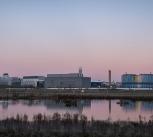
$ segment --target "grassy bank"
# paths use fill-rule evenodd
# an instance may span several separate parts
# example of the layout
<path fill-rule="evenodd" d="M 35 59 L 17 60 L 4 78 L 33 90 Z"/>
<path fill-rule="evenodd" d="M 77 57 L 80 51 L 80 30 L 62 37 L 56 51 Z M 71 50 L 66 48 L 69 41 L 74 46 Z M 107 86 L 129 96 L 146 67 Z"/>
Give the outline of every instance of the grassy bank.
<path fill-rule="evenodd" d="M 62 99 L 69 98 L 74 99 L 72 98 L 85 99 L 124 99 L 143 100 L 153 100 L 153 92 L 152 90 L 148 91 L 133 91 L 135 90 L 127 91 L 121 90 L 97 89 L 83 89 L 85 90 L 77 89 L 38 89 L 0 89 L 0 99 Z"/>
<path fill-rule="evenodd" d="M 1 120 L 0 123 L 0 136 L 3 137 L 152 137 L 153 135 L 153 122 L 151 119 L 149 122 L 145 122 L 141 121 L 141 117 L 139 122 L 123 122 L 119 121 L 117 122 L 101 121 L 97 121 L 93 119 L 90 121 L 88 121 L 87 117 L 83 115 L 79 115 L 77 114 L 71 115 L 67 113 L 61 116 L 60 114 L 56 113 L 52 116 L 47 116 L 39 114 L 33 117 L 33 121 L 29 122 L 28 120 L 28 116 L 24 115 L 24 116 L 17 115 L 16 118 L 10 118 L 5 120 Z"/>

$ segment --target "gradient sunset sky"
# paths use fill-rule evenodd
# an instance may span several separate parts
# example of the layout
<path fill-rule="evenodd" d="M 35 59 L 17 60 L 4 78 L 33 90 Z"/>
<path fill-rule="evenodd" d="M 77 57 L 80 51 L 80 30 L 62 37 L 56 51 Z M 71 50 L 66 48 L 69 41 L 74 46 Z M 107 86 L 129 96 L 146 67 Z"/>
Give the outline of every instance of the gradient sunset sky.
<path fill-rule="evenodd" d="M 148 73 L 153 72 L 153 0 L 0 0 L 0 75 L 7 71 L 12 76 L 35 75 L 45 75 L 48 73 L 62 73 L 77 72 L 79 67 L 82 66 L 84 74 L 87 76 L 91 76 L 93 80 L 107 80 L 107 73 L 108 69 L 112 69 L 113 80 L 120 81 L 121 74 L 126 73 Z"/>

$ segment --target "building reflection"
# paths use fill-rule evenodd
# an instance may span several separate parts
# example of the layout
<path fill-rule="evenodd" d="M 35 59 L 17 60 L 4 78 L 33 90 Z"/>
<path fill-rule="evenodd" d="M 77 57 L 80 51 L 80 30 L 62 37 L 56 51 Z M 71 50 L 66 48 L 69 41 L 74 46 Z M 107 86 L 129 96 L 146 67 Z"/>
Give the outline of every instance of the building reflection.
<path fill-rule="evenodd" d="M 124 100 L 119 100 L 121 101 L 117 102 L 118 106 L 119 104 L 120 106 L 123 110 L 127 112 L 128 111 L 139 111 L 137 112 L 143 111 L 147 111 L 152 112 L 153 110 L 153 101 L 138 101 Z"/>
<path fill-rule="evenodd" d="M 39 106 L 43 106 L 45 107 L 49 110 L 55 111 L 58 110 L 68 110 L 70 112 L 72 111 L 73 112 L 82 114 L 83 109 L 86 108 L 90 108 L 91 106 L 91 100 L 19 100 L 17 101 L 4 101 L 0 102 L 0 105 L 2 105 L 3 109 L 7 108 L 9 104 L 10 105 L 20 104 L 30 107 L 37 106 L 41 107 Z"/>
<path fill-rule="evenodd" d="M 0 101 L 0 106 L 2 106 L 2 109 L 8 109 L 8 106 L 12 104 L 12 102 L 10 101 L 4 100 L 6 101 Z"/>
<path fill-rule="evenodd" d="M 127 100 L 121 100 L 118 102 L 116 103 L 119 104 L 123 111 L 127 111 L 125 112 L 131 111 L 135 111 L 136 110 L 136 106 L 137 106 L 135 101 Z"/>
<path fill-rule="evenodd" d="M 111 100 L 109 100 L 109 113 L 108 120 L 111 120 Z"/>
<path fill-rule="evenodd" d="M 43 102 L 40 100 L 22 100 L 20 101 L 23 105 L 32 106 L 39 106 L 43 105 Z"/>
<path fill-rule="evenodd" d="M 20 104 L 31 107 L 36 106 L 43 106 L 49 110 L 64 110 L 73 111 L 81 113 L 83 110 L 84 109 L 89 108 L 90 110 L 91 106 L 91 100 L 72 100 L 68 99 L 70 100 L 4 100 L 0 101 L 0 105 L 2 108 L 3 109 L 8 109 L 9 105 L 11 105 L 11 106 Z M 122 110 L 127 112 L 134 111 L 141 112 L 139 111 L 145 112 L 143 111 L 153 112 L 153 101 L 141 101 L 123 100 L 118 100 L 120 101 L 116 101 L 116 104 L 120 106 L 122 109 Z M 113 103 L 115 103 L 111 101 L 113 100 L 108 100 L 108 107 L 109 117 L 111 117 L 112 102 Z"/>
<path fill-rule="evenodd" d="M 2 103 L 2 108 L 4 109 L 8 109 L 9 102 L 5 101 L 3 102 Z"/>
<path fill-rule="evenodd" d="M 142 111 L 153 111 L 153 101 L 149 101 L 151 102 L 142 102 Z"/>
<path fill-rule="evenodd" d="M 153 114 L 153 101 L 141 101 L 121 100 L 91 100 L 68 99 L 64 100 L 1 100 L 0 103 L 0 110 L 1 114 L 0 118 L 1 118 L 18 114 L 25 114 L 25 113 L 32 119 L 33 115 L 36 114 L 40 113 L 48 115 L 52 115 L 57 112 L 62 115 L 68 112 L 69 113 L 73 115 L 73 114 L 77 114 L 81 115 L 82 114 L 86 115 L 89 119 L 93 117 L 96 119 L 107 119 L 108 117 L 108 120 L 112 121 L 115 119 L 120 119 L 126 120 L 126 118 L 129 118 L 135 120 L 138 116 L 139 114 L 144 116 L 149 117 Z"/>
<path fill-rule="evenodd" d="M 70 112 L 76 112 L 74 113 L 82 114 L 84 108 L 89 107 L 91 107 L 91 100 L 44 100 L 44 105 L 47 109 L 54 110 L 68 110 Z"/>

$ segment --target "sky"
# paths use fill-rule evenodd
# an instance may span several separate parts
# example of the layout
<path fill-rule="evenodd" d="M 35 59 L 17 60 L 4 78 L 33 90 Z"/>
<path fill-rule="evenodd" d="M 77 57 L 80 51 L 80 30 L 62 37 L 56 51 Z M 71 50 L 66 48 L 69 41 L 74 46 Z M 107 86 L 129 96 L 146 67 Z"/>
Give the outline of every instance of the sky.
<path fill-rule="evenodd" d="M 0 0 L 0 75 L 7 71 L 12 76 L 37 75 L 45 75 L 49 73 L 61 73 L 78 72 L 79 67 L 83 67 L 83 72 L 85 76 L 91 76 L 93 80 L 108 80 L 108 70 L 111 69 L 112 73 L 112 79 L 119 82 L 123 73 L 148 73 L 153 72 L 153 0 Z"/>

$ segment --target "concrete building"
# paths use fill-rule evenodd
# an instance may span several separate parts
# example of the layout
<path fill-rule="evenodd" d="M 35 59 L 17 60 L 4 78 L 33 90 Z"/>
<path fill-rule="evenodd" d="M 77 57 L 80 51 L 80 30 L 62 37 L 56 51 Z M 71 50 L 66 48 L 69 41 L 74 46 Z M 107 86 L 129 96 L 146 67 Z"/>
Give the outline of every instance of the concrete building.
<path fill-rule="evenodd" d="M 123 74 L 121 80 L 122 78 L 122 87 L 125 88 L 153 88 L 153 74 L 141 74 L 137 75 L 135 74 Z"/>
<path fill-rule="evenodd" d="M 44 85 L 45 77 L 41 76 L 24 76 L 21 82 L 21 86 L 24 87 L 44 87 Z"/>
<path fill-rule="evenodd" d="M 0 87 L 6 87 L 11 86 L 11 77 L 9 77 L 8 73 L 4 73 L 2 77 L 0 77 Z"/>
<path fill-rule="evenodd" d="M 99 88 L 103 87 L 103 82 L 101 81 L 91 81 L 91 88 Z"/>
<path fill-rule="evenodd" d="M 61 74 L 48 74 L 45 80 L 45 87 L 48 88 L 89 88 L 91 84 L 91 78 L 89 77 L 84 77 L 82 73 L 82 69 L 79 69 L 79 73 L 75 73 Z"/>
<path fill-rule="evenodd" d="M 4 73 L 2 77 L 0 77 L 0 87 L 21 87 L 21 79 L 17 77 L 10 77 L 8 73 Z"/>
<path fill-rule="evenodd" d="M 139 81 L 138 86 L 140 88 L 153 88 L 153 74 L 140 74 L 139 76 L 139 80 L 138 83 Z"/>
<path fill-rule="evenodd" d="M 13 87 L 17 88 L 21 87 L 21 79 L 17 77 L 11 77 L 11 87 Z"/>
<path fill-rule="evenodd" d="M 137 88 L 137 80 L 138 78 L 136 74 L 123 74 L 121 78 L 122 80 L 122 87 L 125 88 Z"/>

